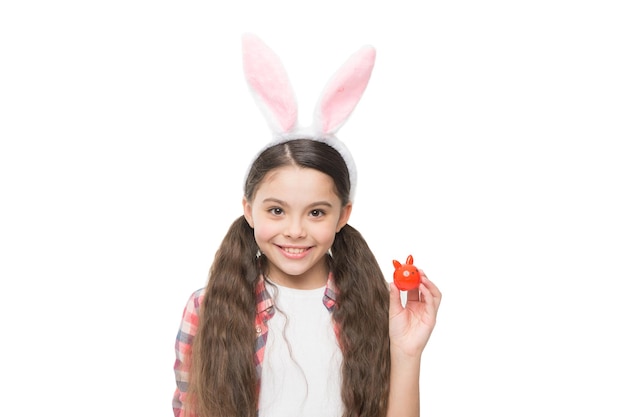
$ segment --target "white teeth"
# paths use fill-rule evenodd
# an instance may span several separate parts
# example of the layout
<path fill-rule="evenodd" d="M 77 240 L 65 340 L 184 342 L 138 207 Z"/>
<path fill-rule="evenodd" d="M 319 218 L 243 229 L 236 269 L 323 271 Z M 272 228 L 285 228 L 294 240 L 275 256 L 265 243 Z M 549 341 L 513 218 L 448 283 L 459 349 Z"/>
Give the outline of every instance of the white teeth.
<path fill-rule="evenodd" d="M 283 248 L 284 251 L 291 254 L 300 254 L 304 252 L 306 250 L 302 248 Z"/>

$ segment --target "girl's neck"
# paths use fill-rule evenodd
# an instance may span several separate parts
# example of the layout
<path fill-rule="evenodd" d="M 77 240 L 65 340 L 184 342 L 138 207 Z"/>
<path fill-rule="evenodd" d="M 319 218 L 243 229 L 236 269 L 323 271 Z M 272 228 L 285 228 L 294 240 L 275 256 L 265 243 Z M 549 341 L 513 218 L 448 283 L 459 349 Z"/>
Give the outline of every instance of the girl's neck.
<path fill-rule="evenodd" d="M 328 267 L 324 264 L 319 267 L 311 268 L 303 274 L 296 276 L 286 274 L 270 265 L 269 270 L 266 276 L 270 281 L 280 286 L 294 289 L 305 290 L 310 290 L 325 287 L 328 281 L 329 271 Z"/>

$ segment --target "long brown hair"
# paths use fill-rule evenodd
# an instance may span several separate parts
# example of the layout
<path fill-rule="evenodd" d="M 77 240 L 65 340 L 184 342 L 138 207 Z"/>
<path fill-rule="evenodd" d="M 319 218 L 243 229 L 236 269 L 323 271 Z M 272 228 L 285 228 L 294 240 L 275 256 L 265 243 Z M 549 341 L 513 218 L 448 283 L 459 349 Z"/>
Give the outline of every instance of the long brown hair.
<path fill-rule="evenodd" d="M 201 307 L 197 333 L 192 343 L 192 348 L 189 392 L 190 402 L 184 406 L 198 417 L 255 417 L 258 405 L 258 384 L 254 361 L 256 335 L 254 325 L 256 310 L 255 283 L 263 271 L 263 263 L 257 259 L 257 248 L 253 231 L 242 215 L 232 224 L 216 254 L 209 273 L 209 277 Z M 386 414 L 389 389 L 390 360 L 388 326 L 389 293 L 387 283 L 375 258 L 361 234 L 349 224 L 335 235 L 330 263 L 338 293 L 333 318 L 339 329 L 339 343 L 343 353 L 342 376 L 342 398 L 345 408 L 344 417 L 380 417 Z M 328 145 L 315 140 L 295 139 L 268 148 L 259 155 L 251 167 L 244 189 L 244 196 L 251 201 L 260 183 L 271 170 L 287 165 L 294 165 L 319 170 L 334 179 L 335 190 L 345 206 L 349 201 L 350 185 L 348 170 L 343 159 L 337 151 Z"/>

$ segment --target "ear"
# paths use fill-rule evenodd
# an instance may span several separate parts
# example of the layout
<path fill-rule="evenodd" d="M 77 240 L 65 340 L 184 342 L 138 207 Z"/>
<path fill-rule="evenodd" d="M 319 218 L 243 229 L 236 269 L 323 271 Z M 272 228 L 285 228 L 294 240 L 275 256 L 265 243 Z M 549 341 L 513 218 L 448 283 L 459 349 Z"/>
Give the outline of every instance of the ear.
<path fill-rule="evenodd" d="M 347 224 L 351 214 L 352 208 L 352 204 L 351 202 L 342 208 L 342 209 L 337 227 L 336 232 L 337 233 Z"/>
<path fill-rule="evenodd" d="M 243 213 L 243 214 L 247 222 L 251 228 L 254 228 L 252 213 L 252 206 L 245 197 L 242 199 Z"/>
<path fill-rule="evenodd" d="M 265 117 L 271 129 L 275 134 L 288 133 L 295 128 L 297 121 L 297 103 L 291 85 L 284 67 L 278 56 L 262 41 L 253 34 L 244 34 L 242 38 L 243 66 L 245 77 L 256 103 Z"/>
<path fill-rule="evenodd" d="M 316 107 L 314 118 L 314 130 L 325 135 L 331 135 L 337 132 L 349 117 L 360 100 L 367 86 L 374 66 L 376 55 L 375 49 L 370 46 L 364 46 L 350 57 L 339 69 L 329 81 L 325 87 Z"/>
<path fill-rule="evenodd" d="M 413 265 L 413 259 L 412 255 L 408 255 L 407 259 L 406 264 Z"/>
<path fill-rule="evenodd" d="M 393 260 L 393 264 L 395 269 L 398 269 L 402 267 L 400 266 L 402 266 L 400 262 L 396 260 Z"/>

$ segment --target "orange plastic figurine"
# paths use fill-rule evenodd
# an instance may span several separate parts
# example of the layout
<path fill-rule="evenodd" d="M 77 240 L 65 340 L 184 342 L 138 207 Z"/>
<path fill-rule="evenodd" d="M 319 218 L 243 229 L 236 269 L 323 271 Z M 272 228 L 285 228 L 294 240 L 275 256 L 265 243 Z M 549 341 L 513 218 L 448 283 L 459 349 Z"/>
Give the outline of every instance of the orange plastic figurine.
<path fill-rule="evenodd" d="M 395 268 L 393 277 L 396 287 L 400 290 L 406 291 L 417 288 L 420 284 L 421 280 L 421 276 L 417 267 L 413 265 L 413 259 L 412 255 L 408 255 L 405 265 L 396 260 L 393 260 L 393 264 Z"/>

